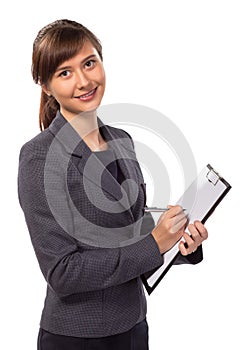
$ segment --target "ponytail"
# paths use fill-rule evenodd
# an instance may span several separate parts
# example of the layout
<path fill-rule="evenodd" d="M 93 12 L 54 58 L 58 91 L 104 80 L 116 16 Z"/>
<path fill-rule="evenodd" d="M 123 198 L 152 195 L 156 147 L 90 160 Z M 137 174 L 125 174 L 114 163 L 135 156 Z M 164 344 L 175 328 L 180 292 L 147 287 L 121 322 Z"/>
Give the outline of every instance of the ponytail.
<path fill-rule="evenodd" d="M 59 109 L 59 105 L 58 103 L 53 96 L 48 96 L 42 89 L 40 101 L 39 118 L 39 126 L 41 131 L 42 131 L 47 128 L 48 128 L 52 121 L 55 117 L 57 112 Z"/>

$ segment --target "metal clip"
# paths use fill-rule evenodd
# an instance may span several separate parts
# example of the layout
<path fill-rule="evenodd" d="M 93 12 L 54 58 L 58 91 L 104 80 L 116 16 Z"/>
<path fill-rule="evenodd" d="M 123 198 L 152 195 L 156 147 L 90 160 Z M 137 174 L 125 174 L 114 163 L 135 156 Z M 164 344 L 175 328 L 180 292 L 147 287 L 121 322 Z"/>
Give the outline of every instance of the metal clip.
<path fill-rule="evenodd" d="M 215 186 L 218 182 L 220 178 L 219 174 L 215 171 L 214 170 L 212 167 L 207 174 L 206 177 L 207 177 L 209 182 L 210 182 Z"/>

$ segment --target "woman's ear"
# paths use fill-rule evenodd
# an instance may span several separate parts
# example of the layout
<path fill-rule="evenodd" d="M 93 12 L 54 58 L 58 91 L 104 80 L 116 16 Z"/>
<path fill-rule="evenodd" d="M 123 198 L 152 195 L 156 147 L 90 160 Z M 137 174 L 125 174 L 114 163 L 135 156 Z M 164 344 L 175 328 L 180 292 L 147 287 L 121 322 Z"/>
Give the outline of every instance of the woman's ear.
<path fill-rule="evenodd" d="M 45 84 L 44 84 L 42 85 L 41 86 L 41 87 L 45 94 L 49 96 L 47 97 L 49 97 L 53 96 L 51 94 L 51 92 Z"/>

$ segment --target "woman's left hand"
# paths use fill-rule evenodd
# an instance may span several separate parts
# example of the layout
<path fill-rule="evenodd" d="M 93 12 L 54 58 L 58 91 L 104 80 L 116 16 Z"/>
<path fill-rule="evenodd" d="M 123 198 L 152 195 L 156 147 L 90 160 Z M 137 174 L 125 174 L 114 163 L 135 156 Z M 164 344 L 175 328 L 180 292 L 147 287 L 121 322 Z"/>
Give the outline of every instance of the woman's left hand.
<path fill-rule="evenodd" d="M 194 224 L 190 224 L 188 225 L 188 229 L 191 235 L 187 234 L 189 233 L 184 232 L 183 236 L 185 241 L 183 242 L 182 240 L 179 244 L 179 247 L 181 254 L 185 256 L 192 253 L 196 251 L 196 250 L 202 243 L 202 242 L 208 238 L 208 232 L 204 225 L 199 221 L 195 221 Z"/>

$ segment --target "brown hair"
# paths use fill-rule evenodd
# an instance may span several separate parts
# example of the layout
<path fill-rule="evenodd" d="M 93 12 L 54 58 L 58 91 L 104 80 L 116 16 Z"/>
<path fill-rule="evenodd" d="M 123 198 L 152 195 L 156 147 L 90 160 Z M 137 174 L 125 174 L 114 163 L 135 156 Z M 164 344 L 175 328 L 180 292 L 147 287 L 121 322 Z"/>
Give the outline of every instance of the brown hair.
<path fill-rule="evenodd" d="M 40 30 L 33 44 L 32 65 L 32 75 L 36 84 L 45 85 L 50 81 L 58 66 L 63 62 L 75 56 L 83 46 L 83 45 L 87 40 L 91 42 L 97 51 L 102 61 L 102 46 L 96 36 L 84 26 L 76 22 L 65 19 L 61 19 L 49 24 Z M 39 114 L 39 125 L 41 130 L 47 128 L 55 117 L 56 113 L 60 106 L 53 96 L 48 96 L 43 90 L 41 94 Z"/>

